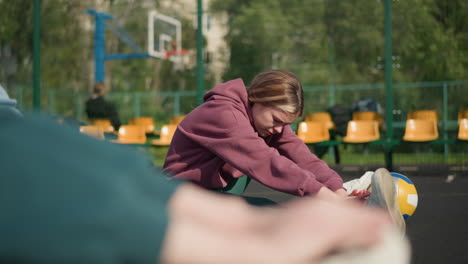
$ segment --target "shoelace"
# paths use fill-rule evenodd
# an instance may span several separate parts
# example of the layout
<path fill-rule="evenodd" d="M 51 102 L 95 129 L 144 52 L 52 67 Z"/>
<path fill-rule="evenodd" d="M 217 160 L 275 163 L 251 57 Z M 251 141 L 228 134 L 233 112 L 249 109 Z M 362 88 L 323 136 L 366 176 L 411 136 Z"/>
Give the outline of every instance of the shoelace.
<path fill-rule="evenodd" d="M 367 200 L 371 193 L 370 191 L 366 190 L 356 191 L 358 190 L 354 190 L 348 195 L 351 196 L 356 197 L 356 199 L 363 201 Z"/>

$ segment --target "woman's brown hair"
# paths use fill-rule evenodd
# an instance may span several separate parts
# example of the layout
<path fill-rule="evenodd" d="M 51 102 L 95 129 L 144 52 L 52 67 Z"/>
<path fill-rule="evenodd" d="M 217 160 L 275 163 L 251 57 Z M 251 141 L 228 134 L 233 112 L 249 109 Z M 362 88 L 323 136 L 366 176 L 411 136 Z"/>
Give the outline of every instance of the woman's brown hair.
<path fill-rule="evenodd" d="M 276 107 L 284 111 L 301 117 L 303 113 L 303 93 L 302 86 L 298 77 L 291 72 L 279 70 L 266 71 L 255 76 L 251 84 L 248 89 L 248 98 L 250 103 L 259 103 L 268 106 Z"/>

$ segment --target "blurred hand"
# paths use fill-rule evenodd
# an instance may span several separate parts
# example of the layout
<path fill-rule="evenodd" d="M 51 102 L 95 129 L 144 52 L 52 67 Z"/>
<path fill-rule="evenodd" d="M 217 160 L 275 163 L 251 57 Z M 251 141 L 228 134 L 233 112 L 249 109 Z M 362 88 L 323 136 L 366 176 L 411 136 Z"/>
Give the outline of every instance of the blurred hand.
<path fill-rule="evenodd" d="M 385 231 L 391 228 L 391 222 L 387 214 L 381 210 L 367 207 L 357 203 L 338 202 L 316 199 L 307 197 L 295 200 L 285 205 L 286 209 L 276 212 L 274 223 L 264 224 L 263 229 L 268 232 L 268 240 L 272 248 L 269 252 L 283 252 L 268 263 L 312 263 L 321 259 L 334 252 L 351 248 L 366 248 L 374 246 L 381 242 Z"/>

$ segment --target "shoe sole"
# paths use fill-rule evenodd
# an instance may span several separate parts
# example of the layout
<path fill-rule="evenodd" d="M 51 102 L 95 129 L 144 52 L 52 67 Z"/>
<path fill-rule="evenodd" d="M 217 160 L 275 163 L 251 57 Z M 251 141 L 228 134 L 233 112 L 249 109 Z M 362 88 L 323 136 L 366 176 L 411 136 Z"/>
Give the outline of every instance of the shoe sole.
<path fill-rule="evenodd" d="M 385 207 L 390 215 L 392 220 L 399 230 L 404 234 L 406 229 L 406 225 L 402 215 L 397 201 L 398 199 L 395 184 L 393 178 L 387 169 L 383 168 L 378 168 L 375 172 L 372 178 L 372 189 L 371 193 L 375 192 L 376 193 L 381 195 L 383 199 L 378 206 L 381 207 L 381 206 Z"/>

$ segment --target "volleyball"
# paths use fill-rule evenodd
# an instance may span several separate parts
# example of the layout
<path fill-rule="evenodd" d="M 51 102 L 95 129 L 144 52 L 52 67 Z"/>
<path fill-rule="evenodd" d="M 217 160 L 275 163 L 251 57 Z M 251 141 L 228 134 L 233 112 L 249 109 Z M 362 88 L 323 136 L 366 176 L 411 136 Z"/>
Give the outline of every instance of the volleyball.
<path fill-rule="evenodd" d="M 399 173 L 391 172 L 390 174 L 392 175 L 396 187 L 398 204 L 402 215 L 405 220 L 412 216 L 415 211 L 417 207 L 418 201 L 418 196 L 416 188 L 413 182 L 407 177 Z"/>

